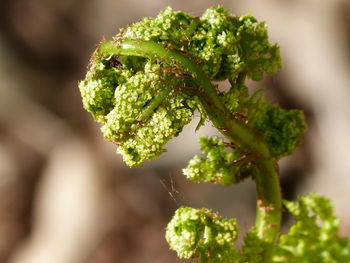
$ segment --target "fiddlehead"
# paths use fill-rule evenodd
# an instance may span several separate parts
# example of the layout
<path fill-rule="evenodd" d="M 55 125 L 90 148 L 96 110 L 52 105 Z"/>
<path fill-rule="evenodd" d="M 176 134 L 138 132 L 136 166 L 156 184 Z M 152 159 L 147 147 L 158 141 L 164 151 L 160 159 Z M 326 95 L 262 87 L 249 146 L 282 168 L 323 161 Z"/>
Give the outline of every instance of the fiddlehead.
<path fill-rule="evenodd" d="M 198 156 L 191 160 L 184 173 L 190 179 L 197 181 L 208 181 L 225 185 L 237 183 L 250 176 L 256 182 L 258 199 L 256 225 L 248 234 L 241 253 L 232 249 L 235 227 L 229 227 L 230 232 L 215 226 L 205 228 L 202 224 L 216 224 L 217 215 L 211 214 L 209 210 L 193 210 L 189 208 L 180 208 L 168 227 L 167 238 L 173 249 L 182 248 L 185 244 L 173 245 L 178 241 L 186 238 L 177 236 L 179 227 L 190 224 L 192 233 L 198 233 L 196 242 L 189 246 L 187 254 L 177 251 L 180 257 L 199 257 L 202 262 L 213 262 L 222 255 L 229 262 L 271 262 L 279 232 L 281 216 L 281 196 L 278 179 L 277 159 L 291 153 L 298 144 L 302 134 L 306 127 L 302 113 L 296 110 L 286 111 L 266 101 L 260 91 L 250 96 L 245 83 L 245 79 L 261 80 L 263 73 L 273 74 L 281 65 L 279 48 L 268 41 L 266 25 L 250 15 L 240 17 L 231 15 L 221 6 L 209 8 L 201 17 L 193 17 L 183 12 L 167 8 L 154 18 L 146 18 L 121 31 L 113 41 L 104 41 L 97 48 L 91 59 L 90 67 L 85 80 L 79 83 L 84 106 L 102 126 L 104 137 L 118 145 L 118 152 L 122 154 L 125 162 L 130 166 L 137 166 L 145 160 L 151 160 L 165 151 L 163 147 L 173 136 L 177 136 L 185 125 L 190 122 L 194 111 L 198 109 L 202 116 L 201 125 L 206 118 L 225 136 L 224 140 L 216 138 L 201 138 L 201 144 L 205 157 Z M 226 233 L 230 237 L 224 242 L 207 242 L 201 237 L 213 229 L 215 233 Z M 212 82 L 226 79 L 231 83 L 231 89 L 226 92 L 219 91 Z"/>
<path fill-rule="evenodd" d="M 191 119 L 195 106 L 196 101 L 186 93 L 177 91 L 185 84 L 185 78 L 178 78 L 177 74 L 171 71 L 167 73 L 164 69 L 164 63 L 160 64 L 156 61 L 148 61 L 142 58 L 134 57 L 125 57 L 118 60 L 116 56 L 101 57 L 98 53 L 92 57 L 90 69 L 85 80 L 80 83 L 80 89 L 82 94 L 84 106 L 93 116 L 95 120 L 103 124 L 102 129 L 105 139 L 119 145 L 118 152 L 122 154 L 126 163 L 131 166 L 138 165 L 146 159 L 153 159 L 164 151 L 162 147 L 172 136 L 176 136 Z M 117 67 L 112 66 L 117 60 Z"/>

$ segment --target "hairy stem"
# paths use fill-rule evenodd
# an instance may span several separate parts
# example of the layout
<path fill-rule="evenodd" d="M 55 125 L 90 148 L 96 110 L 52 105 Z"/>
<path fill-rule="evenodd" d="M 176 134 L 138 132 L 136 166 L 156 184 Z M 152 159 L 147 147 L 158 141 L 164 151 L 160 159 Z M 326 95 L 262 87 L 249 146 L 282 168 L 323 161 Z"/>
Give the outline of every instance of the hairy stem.
<path fill-rule="evenodd" d="M 209 118 L 217 129 L 230 140 L 239 146 L 243 152 L 255 155 L 256 159 L 255 164 L 258 169 L 254 176 L 256 184 L 258 201 L 257 206 L 256 229 L 257 227 L 258 235 L 266 244 L 266 248 L 263 255 L 263 262 L 267 263 L 271 261 L 272 250 L 279 233 L 281 217 L 281 197 L 276 160 L 272 158 L 268 149 L 258 134 L 241 120 L 232 115 L 222 102 L 217 93 L 210 80 L 201 69 L 194 61 L 177 51 L 150 41 L 132 40 L 124 40 L 120 42 L 111 41 L 102 43 L 97 50 L 97 56 L 107 57 L 111 55 L 123 56 L 124 55 L 145 57 L 162 61 L 175 66 L 192 76 L 199 88 L 193 91 L 199 98 Z"/>

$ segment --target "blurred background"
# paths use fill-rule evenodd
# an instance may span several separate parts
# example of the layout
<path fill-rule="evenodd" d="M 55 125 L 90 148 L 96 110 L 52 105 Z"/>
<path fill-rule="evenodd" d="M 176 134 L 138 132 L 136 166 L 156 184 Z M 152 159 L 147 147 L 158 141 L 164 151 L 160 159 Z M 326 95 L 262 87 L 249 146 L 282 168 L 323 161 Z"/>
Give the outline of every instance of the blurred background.
<path fill-rule="evenodd" d="M 254 223 L 255 205 L 254 184 L 250 181 L 230 187 L 191 183 L 183 178 L 181 170 L 192 156 L 199 152 L 197 137 L 216 133 L 209 125 L 193 135 L 197 120 L 187 126 L 182 134 L 168 144 L 168 152 L 155 161 L 144 164 L 141 168 L 129 169 L 115 153 L 116 147 L 102 140 L 99 127 L 82 107 L 77 82 L 84 78 L 89 57 L 98 42 L 104 37 L 108 39 L 117 33 L 118 29 L 139 20 L 144 16 L 154 16 L 167 5 L 199 16 L 208 6 L 221 3 L 239 16 L 250 11 L 254 16 L 267 22 L 271 40 L 281 46 L 284 67 L 277 75 L 266 77 L 263 83 L 251 83 L 252 87 L 265 88 L 270 99 L 286 108 L 299 108 L 305 111 L 309 127 L 300 146 L 293 156 L 282 159 L 280 165 L 283 194 L 286 199 L 293 199 L 300 193 L 319 192 L 331 198 L 337 215 L 342 219 L 341 233 L 350 236 L 350 94 L 349 62 L 350 32 L 350 2 L 346 0 L 255 0 L 233 1 L 110 0 L 0 0 L 0 262 L 21 263 L 134 263 L 182 262 L 168 247 L 164 238 L 164 228 L 178 206 L 185 205 L 211 208 L 224 216 L 237 217 L 243 233 Z"/>

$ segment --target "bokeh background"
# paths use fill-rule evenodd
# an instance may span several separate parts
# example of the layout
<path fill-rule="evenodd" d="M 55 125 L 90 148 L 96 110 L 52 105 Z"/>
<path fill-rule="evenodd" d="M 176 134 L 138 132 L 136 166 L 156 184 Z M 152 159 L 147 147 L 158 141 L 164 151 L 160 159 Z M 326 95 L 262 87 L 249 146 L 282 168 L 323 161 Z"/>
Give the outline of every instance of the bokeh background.
<path fill-rule="evenodd" d="M 341 233 L 350 236 L 350 80 L 349 76 L 350 18 L 350 2 L 346 0 L 252 0 L 232 1 L 111 0 L 0 0 L 0 262 L 21 263 L 129 263 L 183 262 L 169 249 L 164 238 L 164 229 L 176 208 L 182 205 L 211 208 L 224 216 L 237 217 L 243 233 L 254 223 L 255 199 L 254 184 L 248 181 L 240 185 L 227 187 L 205 184 L 196 184 L 186 181 L 181 174 L 181 169 L 199 149 L 197 139 L 200 135 L 216 133 L 209 124 L 194 135 L 197 119 L 187 127 L 181 135 L 168 144 L 168 152 L 155 161 L 144 164 L 140 169 L 127 168 L 115 152 L 115 146 L 102 140 L 99 127 L 83 109 L 77 84 L 84 77 L 89 57 L 98 42 L 104 37 L 108 39 L 117 33 L 118 29 L 139 20 L 144 16 L 154 16 L 167 5 L 199 16 L 208 7 L 214 4 L 221 4 L 240 15 L 251 11 L 258 19 L 267 21 L 271 40 L 280 44 L 285 67 L 277 75 L 266 77 L 263 83 L 250 83 L 253 88 L 265 88 L 271 100 L 288 108 L 299 108 L 305 111 L 309 127 L 300 146 L 293 156 L 284 159 L 279 163 L 284 197 L 291 200 L 300 193 L 319 192 L 332 198 L 336 213 L 343 221 Z"/>

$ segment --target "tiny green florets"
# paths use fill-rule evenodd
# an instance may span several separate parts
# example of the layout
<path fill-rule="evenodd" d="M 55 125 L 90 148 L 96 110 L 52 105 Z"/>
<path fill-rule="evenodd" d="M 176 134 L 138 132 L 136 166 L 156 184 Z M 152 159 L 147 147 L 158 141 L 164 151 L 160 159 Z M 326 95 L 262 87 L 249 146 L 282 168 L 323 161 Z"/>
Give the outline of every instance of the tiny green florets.
<path fill-rule="evenodd" d="M 165 151 L 163 148 L 164 144 L 174 136 L 177 136 L 181 131 L 183 127 L 192 120 L 193 109 L 185 108 L 180 99 L 172 103 L 173 111 L 169 114 L 169 110 L 160 106 L 144 126 L 137 129 L 136 134 L 128 139 L 118 148 L 118 152 L 122 154 L 125 162 L 130 165 L 138 165 L 144 160 L 148 160 L 153 159 Z"/>
<path fill-rule="evenodd" d="M 128 70 L 122 70 L 108 66 L 108 61 L 96 61 L 96 63 L 93 63 L 84 81 L 79 82 L 79 86 L 83 100 L 83 105 L 86 110 L 90 112 L 96 121 L 103 123 L 104 121 L 104 116 L 110 112 L 114 107 L 116 103 L 114 97 L 114 93 L 118 85 L 125 82 L 131 75 Z"/>
<path fill-rule="evenodd" d="M 275 73 L 282 65 L 281 58 L 279 52 L 279 47 L 276 45 L 272 45 L 269 43 L 267 29 L 265 22 L 258 23 L 254 17 L 249 14 L 239 18 L 239 24 L 237 32 L 237 40 L 241 43 L 240 59 L 243 63 L 239 65 L 244 69 L 242 71 L 247 73 L 247 76 L 253 80 L 258 81 L 262 79 L 264 72 L 271 74 Z"/>
<path fill-rule="evenodd" d="M 188 42 L 187 37 L 185 33 L 188 28 L 192 22 L 193 18 L 184 12 L 180 11 L 174 11 L 169 7 L 159 13 L 156 18 L 150 17 L 146 17 L 142 19 L 142 21 L 135 23 L 127 28 L 125 32 L 122 37 L 126 39 L 138 39 L 157 42 L 164 41 L 164 42 L 171 41 L 176 41 L 176 43 L 184 43 Z"/>
<path fill-rule="evenodd" d="M 172 73 L 164 73 L 159 64 L 151 61 L 143 61 L 127 58 L 122 65 L 118 60 L 118 68 L 110 67 L 111 58 L 103 59 L 93 57 L 90 69 L 85 80 L 79 84 L 83 100 L 83 105 L 94 117 L 98 121 L 103 124 L 101 129 L 105 139 L 119 145 L 118 152 L 122 154 L 125 162 L 130 166 L 138 165 L 145 160 L 153 159 L 165 151 L 163 147 L 173 136 L 177 136 L 185 125 L 191 121 L 196 102 L 195 98 L 176 91 L 177 86 L 182 84 Z M 154 111 L 148 116 L 141 115 L 151 104 Z M 164 91 L 167 96 L 160 100 L 157 96 Z"/>
<path fill-rule="evenodd" d="M 230 15 L 229 11 L 221 6 L 208 8 L 200 18 L 193 17 L 181 11 L 174 11 L 169 7 L 162 11 L 155 18 L 147 17 L 141 21 L 132 25 L 126 29 L 125 33 L 121 35 L 124 39 L 133 39 L 150 40 L 182 51 L 197 59 L 200 59 L 201 69 L 213 80 L 222 80 L 227 78 L 236 79 L 241 73 L 246 75 L 253 80 L 261 80 L 263 72 L 271 74 L 281 67 L 281 61 L 278 46 L 269 44 L 266 26 L 264 22 L 258 23 L 256 19 L 250 15 L 246 15 L 241 17 Z"/>
<path fill-rule="evenodd" d="M 218 215 L 207 209 L 196 209 L 189 207 L 180 207 L 176 212 L 166 229 L 166 239 L 170 245 L 171 249 L 175 250 L 180 258 L 194 258 L 198 257 L 202 260 L 208 260 L 203 262 L 221 262 L 225 263 L 234 262 L 234 258 L 238 258 L 239 254 L 233 247 L 233 242 L 238 238 L 238 231 L 237 224 L 235 219 L 223 219 Z"/>
<path fill-rule="evenodd" d="M 119 145 L 118 151 L 129 166 L 137 166 L 145 160 L 153 159 L 165 151 L 164 146 L 171 138 L 178 135 L 186 124 L 191 121 L 194 111 L 198 109 L 202 117 L 197 128 L 209 117 L 220 131 L 228 130 L 248 134 L 253 143 L 265 143 L 267 147 L 246 149 L 240 144 L 241 134 L 228 143 L 216 137 L 204 137 L 200 139 L 201 148 L 206 157 L 195 156 L 183 171 L 187 178 L 196 182 L 204 181 L 227 185 L 241 181 L 254 170 L 272 167 L 277 159 L 291 153 L 299 142 L 306 125 L 301 111 L 293 110 L 287 111 L 266 101 L 258 92 L 249 97 L 247 88 L 244 83 L 245 78 L 260 81 L 265 73 L 272 74 L 282 66 L 278 47 L 269 43 L 265 22 L 259 22 L 249 14 L 239 17 L 231 15 L 221 6 L 208 8 L 201 17 L 193 17 L 183 12 L 167 8 L 154 18 L 146 18 L 121 31 L 115 39 L 101 44 L 92 57 L 85 80 L 79 83 L 84 108 L 89 111 L 95 120 L 103 125 L 101 129 L 105 139 Z M 339 221 L 333 214 L 330 201 L 315 194 L 299 198 L 297 202 L 285 202 L 285 207 L 297 220 L 288 233 L 281 236 L 277 245 L 269 240 L 276 240 L 276 232 L 266 232 L 269 236 L 264 237 L 253 227 L 246 235 L 241 251 L 232 247 L 238 236 L 238 228 L 235 219 L 224 219 L 210 210 L 180 207 L 166 228 L 166 240 L 180 258 L 198 258 L 199 262 L 222 263 L 258 263 L 262 262 L 285 263 L 331 263 L 350 262 L 349 240 L 338 236 Z M 270 210 L 258 215 L 258 221 L 269 223 L 267 215 L 275 217 L 272 225 L 265 224 L 267 230 L 279 224 L 280 217 L 272 214 Z M 230 91 L 222 92 L 215 88 L 211 81 L 228 79 L 231 85 Z M 259 158 L 259 154 L 265 157 L 264 167 L 260 168 L 253 158 Z M 280 196 L 275 194 L 274 206 L 280 210 Z M 237 125 L 238 129 L 225 126 L 226 122 Z M 272 261 L 267 258 L 271 251 L 273 255 Z M 224 115 L 223 122 L 219 117 L 220 113 Z M 233 122 L 226 121 L 232 117 Z M 246 132 L 251 128 L 251 133 Z"/>
<path fill-rule="evenodd" d="M 200 137 L 201 150 L 207 157 L 202 157 L 197 155 L 189 161 L 188 165 L 183 171 L 184 175 L 190 180 L 197 182 L 210 182 L 222 184 L 227 185 L 240 182 L 243 178 L 239 177 L 239 169 L 243 164 L 247 165 L 247 163 L 237 161 L 240 155 L 238 151 L 231 149 L 231 151 L 226 150 L 226 143 L 222 140 L 217 137 Z"/>
<path fill-rule="evenodd" d="M 194 109 L 199 109 L 202 116 L 206 116 L 196 95 L 192 93 L 185 92 L 194 88 L 185 79 L 193 76 L 188 72 L 183 72 L 174 64 L 143 57 L 129 56 L 104 56 L 96 50 L 91 60 L 90 67 L 85 79 L 78 84 L 82 95 L 84 108 L 90 112 L 95 120 L 103 124 L 102 130 L 105 139 L 119 145 L 118 152 L 122 154 L 125 162 L 130 166 L 139 165 L 145 160 L 151 160 L 165 151 L 163 147 L 167 141 L 178 134 L 187 123 L 191 121 Z M 242 75 L 257 79 L 256 75 L 264 72 L 273 73 L 280 65 L 280 58 L 278 48 L 269 44 L 265 23 L 259 23 L 250 15 L 239 17 L 230 15 L 228 10 L 220 6 L 210 8 L 199 18 L 193 17 L 181 11 L 174 11 L 169 7 L 153 18 L 148 17 L 130 26 L 117 35 L 115 46 L 122 40 L 137 40 L 152 41 L 171 49 L 177 50 L 195 61 L 208 76 L 212 80 L 220 80 L 228 78 L 232 84 Z M 223 103 L 232 111 L 243 111 L 248 96 L 246 87 L 233 90 L 223 95 Z M 228 184 L 227 179 L 228 167 L 223 170 L 222 183 Z M 218 167 L 211 164 L 204 171 L 212 170 Z M 204 122 L 205 118 L 201 118 L 200 127 Z"/>
<path fill-rule="evenodd" d="M 238 85 L 234 87 L 233 87 L 227 92 L 222 93 L 222 95 L 223 101 L 226 107 L 232 114 L 239 113 L 246 115 L 247 109 L 248 106 L 249 108 L 249 98 L 248 89 L 246 86 L 242 85 Z"/>

